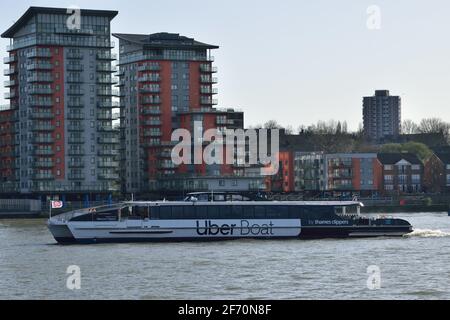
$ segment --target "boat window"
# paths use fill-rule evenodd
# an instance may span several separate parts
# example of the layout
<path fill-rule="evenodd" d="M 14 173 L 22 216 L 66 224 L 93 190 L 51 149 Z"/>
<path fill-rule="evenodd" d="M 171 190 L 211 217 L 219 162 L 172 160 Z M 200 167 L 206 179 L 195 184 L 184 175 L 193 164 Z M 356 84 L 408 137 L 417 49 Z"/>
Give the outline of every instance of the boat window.
<path fill-rule="evenodd" d="M 160 212 L 159 207 L 155 206 L 151 206 L 153 207 L 150 207 L 150 218 L 153 219 L 160 219 Z"/>
<path fill-rule="evenodd" d="M 183 206 L 183 214 L 182 218 L 185 219 L 195 219 L 196 217 L 196 215 L 195 206 L 191 205 L 185 205 L 187 206 Z"/>
<path fill-rule="evenodd" d="M 209 200 L 209 195 L 207 194 L 200 194 L 196 196 L 198 202 L 199 201 L 204 202 L 208 202 Z"/>
<path fill-rule="evenodd" d="M 208 211 L 207 218 L 210 219 L 219 219 L 220 217 L 220 210 L 219 210 L 221 206 L 208 206 Z"/>
<path fill-rule="evenodd" d="M 204 205 L 200 205 L 202 206 L 195 206 L 195 218 L 200 219 L 206 219 L 208 216 L 208 206 Z"/>
<path fill-rule="evenodd" d="M 183 217 L 183 206 L 172 206 L 172 219 L 182 219 Z"/>
<path fill-rule="evenodd" d="M 142 219 L 144 219 L 148 217 L 149 216 L 148 207 L 149 206 L 135 206 L 132 208 L 133 212 L 133 216 L 138 217 Z"/>
<path fill-rule="evenodd" d="M 123 218 L 127 217 L 132 216 L 132 207 L 126 206 L 121 209 L 121 217 Z"/>
<path fill-rule="evenodd" d="M 265 219 L 266 217 L 266 211 L 264 206 L 255 206 L 254 209 L 254 213 L 255 219 Z"/>
<path fill-rule="evenodd" d="M 289 218 L 300 218 L 302 208 L 301 206 L 291 205 L 293 206 L 289 206 L 288 210 L 289 214 Z"/>
<path fill-rule="evenodd" d="M 243 210 L 242 206 L 238 205 L 235 205 L 231 206 L 231 213 L 230 218 L 235 219 L 241 219 L 243 215 Z"/>
<path fill-rule="evenodd" d="M 118 219 L 118 211 L 116 210 L 107 210 L 109 211 L 95 212 L 93 215 L 94 220 L 97 221 L 117 221 Z"/>
<path fill-rule="evenodd" d="M 229 219 L 231 215 L 231 206 L 225 205 L 221 206 L 219 206 L 220 215 L 220 219 Z"/>
<path fill-rule="evenodd" d="M 225 201 L 225 195 L 221 194 L 214 194 L 213 198 L 215 202 L 216 201 Z"/>
<path fill-rule="evenodd" d="M 91 213 L 87 213 L 89 214 L 84 214 L 79 216 L 73 217 L 75 218 L 70 219 L 70 221 L 92 221 L 93 219 L 93 214 Z"/>
<path fill-rule="evenodd" d="M 171 206 L 161 206 L 160 209 L 160 218 L 163 219 L 172 219 L 172 217 Z"/>
<path fill-rule="evenodd" d="M 281 219 L 289 217 L 288 216 L 288 210 L 287 206 L 267 206 L 266 210 L 266 214 L 267 218 L 277 219 Z"/>
<path fill-rule="evenodd" d="M 243 208 L 243 218 L 247 219 L 251 219 L 255 218 L 254 211 L 254 206 L 250 205 L 245 205 L 247 206 L 242 206 Z"/>

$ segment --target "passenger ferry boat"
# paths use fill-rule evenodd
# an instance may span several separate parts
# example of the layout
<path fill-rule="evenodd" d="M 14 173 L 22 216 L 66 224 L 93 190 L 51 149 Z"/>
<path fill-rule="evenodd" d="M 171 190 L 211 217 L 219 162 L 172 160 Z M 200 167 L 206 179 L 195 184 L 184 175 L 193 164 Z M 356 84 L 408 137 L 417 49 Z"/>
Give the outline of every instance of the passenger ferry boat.
<path fill-rule="evenodd" d="M 245 238 L 264 239 L 298 238 L 303 239 L 361 237 L 394 236 L 401 236 L 412 231 L 412 226 L 406 220 L 382 217 L 374 218 L 360 216 L 360 207 L 364 205 L 357 201 L 269 201 L 262 199 L 252 199 L 236 194 L 220 194 L 192 193 L 183 201 L 138 201 L 124 202 L 112 205 L 77 210 L 48 218 L 48 226 L 56 241 L 61 244 L 82 243 L 173 241 L 221 240 Z"/>

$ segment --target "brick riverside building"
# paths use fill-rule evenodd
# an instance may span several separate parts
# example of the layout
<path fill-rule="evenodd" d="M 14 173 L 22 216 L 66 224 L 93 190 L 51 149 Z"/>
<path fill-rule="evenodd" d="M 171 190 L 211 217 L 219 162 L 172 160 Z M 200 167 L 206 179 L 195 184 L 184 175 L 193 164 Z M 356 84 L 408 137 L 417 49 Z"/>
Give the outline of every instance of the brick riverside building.
<path fill-rule="evenodd" d="M 383 173 L 382 187 L 383 193 L 389 194 L 390 193 L 395 193 L 400 194 L 421 192 L 423 188 L 423 177 L 424 167 L 422 163 L 416 155 L 407 153 L 379 153 L 378 157 L 383 169 Z"/>
<path fill-rule="evenodd" d="M 67 9 L 57 8 L 30 7 L 1 37 L 11 39 L 11 44 L 8 48 L 9 56 L 4 59 L 9 68 L 4 73 L 10 78 L 5 84 L 9 90 L 5 97 L 11 100 L 9 110 L 0 111 L 0 119 L 9 118 L 13 120 L 2 124 L 3 131 L 9 129 L 9 138 L 3 133 L 2 150 L 7 151 L 10 156 L 2 159 L 2 178 L 9 182 L 2 185 L 2 192 L 30 193 L 34 195 L 77 195 L 108 196 L 119 189 L 118 163 L 116 159 L 118 142 L 118 130 L 113 128 L 112 75 L 113 69 L 110 62 L 115 59 L 111 53 L 112 43 L 110 39 L 110 22 L 117 15 L 117 11 L 91 10 L 81 10 L 80 29 L 71 30 L 66 24 L 71 15 Z"/>
<path fill-rule="evenodd" d="M 113 34 L 119 39 L 120 53 L 120 73 L 121 109 L 122 189 L 125 193 L 170 192 L 178 193 L 186 191 L 237 189 L 258 189 L 260 184 L 255 177 L 247 177 L 239 173 L 239 168 L 233 165 L 183 164 L 177 167 L 171 160 L 171 151 L 174 145 L 171 139 L 173 130 L 179 128 L 188 129 L 193 136 L 195 122 L 200 123 L 203 132 L 214 127 L 223 133 L 227 129 L 243 129 L 243 113 L 228 109 L 216 109 L 217 100 L 213 98 L 218 91 L 212 86 L 218 81 L 213 75 L 218 71 L 212 64 L 213 58 L 209 52 L 219 46 L 202 43 L 187 37 L 171 33 L 157 33 L 149 35 L 133 34 Z"/>
<path fill-rule="evenodd" d="M 450 193 L 450 153 L 446 152 L 436 152 L 426 161 L 424 171 L 424 185 L 425 191 L 435 193 Z"/>

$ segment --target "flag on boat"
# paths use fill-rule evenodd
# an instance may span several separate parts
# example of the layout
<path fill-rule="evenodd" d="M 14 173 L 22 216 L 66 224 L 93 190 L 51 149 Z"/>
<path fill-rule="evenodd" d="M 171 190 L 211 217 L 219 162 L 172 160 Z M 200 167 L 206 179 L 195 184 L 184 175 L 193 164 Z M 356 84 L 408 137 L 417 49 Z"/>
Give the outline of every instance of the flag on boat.
<path fill-rule="evenodd" d="M 51 208 L 54 209 L 62 208 L 63 206 L 63 201 L 51 201 Z"/>

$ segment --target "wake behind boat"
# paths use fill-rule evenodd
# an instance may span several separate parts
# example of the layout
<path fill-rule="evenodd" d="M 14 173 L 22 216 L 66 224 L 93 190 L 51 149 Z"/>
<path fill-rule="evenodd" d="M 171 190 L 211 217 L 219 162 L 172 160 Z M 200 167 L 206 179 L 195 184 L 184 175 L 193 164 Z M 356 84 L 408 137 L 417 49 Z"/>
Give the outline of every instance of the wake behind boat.
<path fill-rule="evenodd" d="M 79 243 L 127 242 L 176 241 L 220 240 L 245 238 L 264 239 L 298 238 L 303 239 L 362 237 L 391 236 L 401 236 L 412 231 L 412 227 L 406 220 L 389 218 L 368 218 L 360 215 L 361 202 L 353 201 L 313 201 L 309 202 L 299 201 L 259 201 L 233 197 L 229 200 L 225 196 L 215 195 L 213 200 L 209 194 L 194 194 L 182 201 L 138 201 L 124 202 L 112 205 L 77 210 L 52 217 L 48 220 L 48 226 L 56 241 L 63 244 Z"/>

